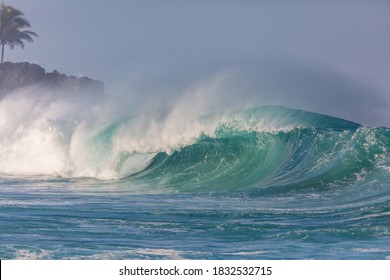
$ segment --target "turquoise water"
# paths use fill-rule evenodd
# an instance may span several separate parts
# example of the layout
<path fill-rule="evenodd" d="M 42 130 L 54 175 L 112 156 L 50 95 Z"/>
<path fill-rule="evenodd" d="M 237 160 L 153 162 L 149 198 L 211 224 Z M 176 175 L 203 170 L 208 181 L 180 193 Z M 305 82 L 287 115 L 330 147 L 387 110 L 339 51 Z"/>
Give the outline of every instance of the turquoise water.
<path fill-rule="evenodd" d="M 136 116 L 121 119 L 89 129 L 78 125 L 69 130 L 69 125 L 53 121 L 28 126 L 29 132 L 1 146 L 3 150 L 0 168 L 2 175 L 0 181 L 0 259 L 253 259 L 390 259 L 390 129 L 365 127 L 349 121 L 318 114 L 280 107 L 262 107 L 222 114 L 211 114 L 186 122 L 173 122 L 166 116 L 162 116 L 163 122 L 150 122 Z M 34 143 L 23 158 L 18 156 L 27 143 Z"/>

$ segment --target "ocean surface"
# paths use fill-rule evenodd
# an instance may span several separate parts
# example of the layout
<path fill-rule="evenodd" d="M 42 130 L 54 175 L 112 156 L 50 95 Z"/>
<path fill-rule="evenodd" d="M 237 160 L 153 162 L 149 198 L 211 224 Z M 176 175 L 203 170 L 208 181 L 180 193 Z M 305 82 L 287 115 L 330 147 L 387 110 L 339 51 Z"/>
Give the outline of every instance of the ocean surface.
<path fill-rule="evenodd" d="M 66 105 L 52 106 L 44 114 L 38 104 L 22 98 L 2 101 L 0 111 L 0 259 L 390 259 L 390 129 L 381 127 L 365 127 L 352 122 L 324 115 L 276 106 L 252 108 L 230 112 L 210 113 L 185 121 L 173 111 L 162 113 L 151 118 L 144 115 L 134 115 L 108 121 L 92 119 L 87 123 L 80 121 L 84 116 L 69 120 L 65 115 L 73 112 L 71 107 L 64 116 L 57 115 Z M 23 109 L 21 114 L 10 110 L 16 106 Z"/>

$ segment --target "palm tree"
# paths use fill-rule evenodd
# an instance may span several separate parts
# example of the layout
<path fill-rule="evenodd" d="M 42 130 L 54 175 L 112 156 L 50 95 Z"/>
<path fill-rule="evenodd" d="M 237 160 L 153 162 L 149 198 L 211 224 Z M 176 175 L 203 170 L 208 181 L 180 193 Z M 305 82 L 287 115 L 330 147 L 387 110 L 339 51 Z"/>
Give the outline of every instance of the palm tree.
<path fill-rule="evenodd" d="M 0 34 L 1 56 L 1 63 L 3 63 L 4 57 L 4 51 L 5 45 L 9 45 L 12 50 L 16 45 L 20 45 L 24 49 L 24 41 L 33 42 L 32 36 L 39 37 L 36 33 L 25 29 L 30 27 L 29 22 L 24 18 L 24 14 L 19 10 L 11 6 L 7 6 L 2 3 L 0 10 Z"/>

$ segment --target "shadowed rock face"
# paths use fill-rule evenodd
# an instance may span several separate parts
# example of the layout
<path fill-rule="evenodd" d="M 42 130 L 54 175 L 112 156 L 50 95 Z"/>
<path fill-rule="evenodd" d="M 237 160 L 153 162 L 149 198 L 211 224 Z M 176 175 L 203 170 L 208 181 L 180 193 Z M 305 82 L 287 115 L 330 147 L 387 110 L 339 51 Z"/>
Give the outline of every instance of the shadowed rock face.
<path fill-rule="evenodd" d="M 27 62 L 15 63 L 5 62 L 0 65 L 0 97 L 1 97 L 17 89 L 33 86 L 40 87 L 55 91 L 72 94 L 76 94 L 84 92 L 95 92 L 100 95 L 104 90 L 104 84 L 100 81 L 91 79 L 87 77 L 83 77 L 67 76 L 55 70 L 50 73 L 46 73 L 45 69 L 36 64 L 31 64 Z"/>

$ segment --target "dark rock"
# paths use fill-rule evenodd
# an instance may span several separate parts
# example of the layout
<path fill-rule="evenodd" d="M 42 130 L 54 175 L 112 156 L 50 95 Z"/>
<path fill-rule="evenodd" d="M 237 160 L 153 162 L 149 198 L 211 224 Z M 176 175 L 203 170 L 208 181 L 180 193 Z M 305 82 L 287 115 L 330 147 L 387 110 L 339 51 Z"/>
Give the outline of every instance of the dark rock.
<path fill-rule="evenodd" d="M 45 69 L 38 65 L 25 62 L 17 63 L 5 62 L 0 65 L 0 97 L 19 88 L 24 88 L 32 86 L 40 87 L 58 92 L 70 94 L 76 94 L 84 92 L 92 92 L 98 94 L 104 93 L 104 84 L 100 81 L 91 79 L 87 77 L 83 77 L 67 76 L 55 70 L 50 73 L 46 73 Z"/>

